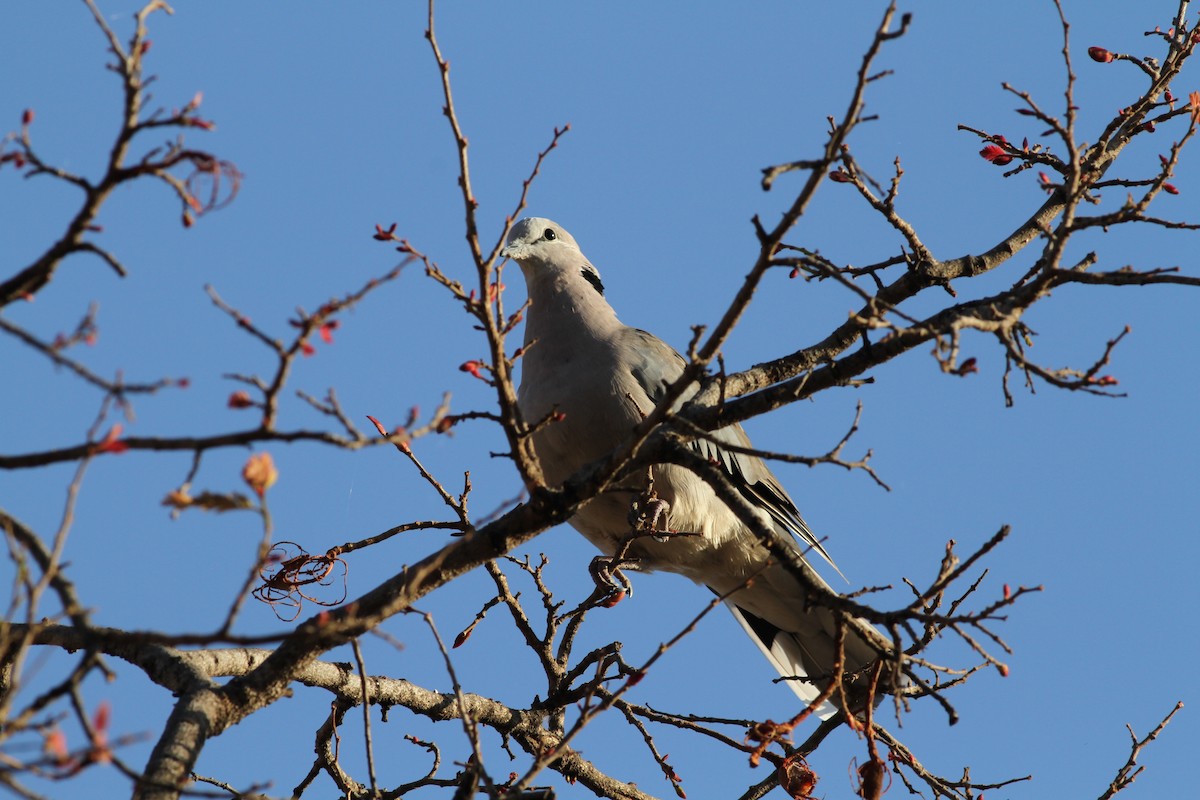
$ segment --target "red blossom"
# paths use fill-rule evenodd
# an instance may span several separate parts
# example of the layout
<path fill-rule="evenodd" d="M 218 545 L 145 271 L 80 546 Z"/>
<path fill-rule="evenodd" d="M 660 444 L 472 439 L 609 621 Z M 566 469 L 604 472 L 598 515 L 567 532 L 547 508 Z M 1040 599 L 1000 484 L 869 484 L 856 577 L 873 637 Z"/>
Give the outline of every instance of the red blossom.
<path fill-rule="evenodd" d="M 998 166 L 1003 166 L 1009 164 L 1014 159 L 1003 148 L 996 144 L 988 144 L 979 151 L 980 156 L 986 160 Z"/>
<path fill-rule="evenodd" d="M 1007 583 L 1003 585 L 1003 596 L 1005 600 L 1011 599 L 1011 591 L 1010 587 Z"/>
<path fill-rule="evenodd" d="M 1088 55 L 1095 61 L 1101 63 L 1110 63 L 1116 59 L 1116 55 L 1104 48 L 1096 46 L 1088 47 Z"/>
<path fill-rule="evenodd" d="M 438 421 L 435 429 L 437 433 L 444 433 L 454 426 L 460 419 L 454 415 L 447 415 Z"/>
<path fill-rule="evenodd" d="M 470 637 L 472 630 L 468 628 L 457 635 L 452 645 L 452 649 L 457 648 L 464 644 Z"/>
<path fill-rule="evenodd" d="M 789 279 L 794 279 L 800 276 L 801 272 L 800 267 L 794 267 L 789 273 Z"/>
<path fill-rule="evenodd" d="M 1163 191 L 1167 192 L 1168 194 L 1177 195 L 1180 193 L 1177 187 L 1172 184 L 1168 183 L 1164 183 L 1162 186 Z"/>
<path fill-rule="evenodd" d="M 978 372 L 977 360 L 975 357 L 971 357 L 964 360 L 955 371 L 955 374 L 962 376 Z"/>
<path fill-rule="evenodd" d="M 151 50 L 153 44 L 152 40 L 146 40 L 142 41 L 139 47 L 138 54 L 143 56 Z"/>
<path fill-rule="evenodd" d="M 186 377 L 176 379 L 176 385 L 178 388 L 185 389 L 190 387 L 190 378 Z"/>
<path fill-rule="evenodd" d="M 22 126 L 29 126 L 33 121 L 35 117 L 33 109 L 28 108 L 23 111 L 22 118 Z"/>
<path fill-rule="evenodd" d="M 1142 130 L 1144 130 L 1149 133 L 1155 132 L 1156 128 L 1154 121 L 1146 121 L 1140 126 Z"/>
<path fill-rule="evenodd" d="M 852 182 L 852 176 L 840 167 L 838 170 L 830 172 L 828 177 L 831 181 L 841 183 Z"/>
<path fill-rule="evenodd" d="M 1091 379 L 1091 383 L 1101 386 L 1111 386 L 1119 384 L 1119 380 L 1111 375 L 1105 375 L 1097 377 Z"/>
<path fill-rule="evenodd" d="M 305 341 L 300 344 L 302 353 L 305 357 L 309 357 L 315 354 L 315 347 L 308 342 Z"/>
<path fill-rule="evenodd" d="M 1002 677 L 1009 678 L 1010 671 L 1008 665 L 1003 664 L 998 665 L 998 669 Z"/>

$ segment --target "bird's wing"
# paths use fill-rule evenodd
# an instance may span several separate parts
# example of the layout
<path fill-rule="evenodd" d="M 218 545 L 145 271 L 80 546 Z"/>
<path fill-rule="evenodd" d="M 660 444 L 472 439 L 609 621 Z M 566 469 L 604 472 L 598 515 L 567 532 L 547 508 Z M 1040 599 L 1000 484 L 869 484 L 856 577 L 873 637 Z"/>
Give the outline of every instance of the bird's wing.
<path fill-rule="evenodd" d="M 720 466 L 732 484 L 748 502 L 766 512 L 779 527 L 793 534 L 807 547 L 815 551 L 841 575 L 836 565 L 801 516 L 794 502 L 760 457 L 733 449 L 750 450 L 753 446 L 741 425 L 734 424 L 713 432 L 710 439 L 696 437 L 688 445 L 702 457 Z M 624 327 L 619 336 L 622 360 L 629 363 L 629 372 L 649 400 L 656 405 L 665 395 L 666 386 L 682 374 L 686 362 L 680 354 L 660 339 L 640 329 Z M 678 402 L 676 408 L 681 407 L 695 391 L 690 389 Z"/>

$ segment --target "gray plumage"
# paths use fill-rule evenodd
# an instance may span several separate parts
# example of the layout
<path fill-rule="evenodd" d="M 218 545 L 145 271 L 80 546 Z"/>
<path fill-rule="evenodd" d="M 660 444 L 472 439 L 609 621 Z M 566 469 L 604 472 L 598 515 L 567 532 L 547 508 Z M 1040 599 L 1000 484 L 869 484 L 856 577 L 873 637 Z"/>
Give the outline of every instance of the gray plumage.
<path fill-rule="evenodd" d="M 571 235 L 551 220 L 527 217 L 514 225 L 501 254 L 521 265 L 531 303 L 527 316 L 518 403 L 526 421 L 534 422 L 558 409 L 564 418 L 543 426 L 534 436 L 534 446 L 548 483 L 555 486 L 621 444 L 664 395 L 664 387 L 682 374 L 685 363 L 681 356 L 654 335 L 623 325 L 604 296 L 598 271 L 585 257 Z M 669 506 L 665 528 L 694 535 L 637 538 L 627 553 L 640 560 L 639 569 L 677 572 L 723 596 L 750 580 L 725 603 L 781 675 L 809 677 L 788 683 L 806 703 L 818 695 L 832 669 L 835 651 L 833 616 L 826 609 L 807 607 L 804 586 L 784 568 L 772 563 L 754 535 L 696 474 L 676 465 L 658 465 L 653 468 L 654 489 Z M 738 424 L 714 433 L 715 442 L 695 438 L 690 446 L 723 469 L 733 486 L 802 552 L 812 550 L 829 559 L 782 486 L 760 458 L 724 449 L 721 444 L 750 447 L 750 440 Z M 631 533 L 630 507 L 645 489 L 645 477 L 631 479 L 584 504 L 570 521 L 592 544 L 611 557 Z M 847 671 L 858 670 L 878 656 L 873 648 L 853 633 L 846 634 Z"/>

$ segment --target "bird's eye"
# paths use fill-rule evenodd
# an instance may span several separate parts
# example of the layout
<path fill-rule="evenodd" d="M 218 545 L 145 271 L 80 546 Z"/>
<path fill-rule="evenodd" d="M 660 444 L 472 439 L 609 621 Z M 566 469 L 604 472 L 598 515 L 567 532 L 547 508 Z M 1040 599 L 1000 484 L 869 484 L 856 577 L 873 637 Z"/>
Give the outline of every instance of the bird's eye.
<path fill-rule="evenodd" d="M 556 239 L 557 235 L 553 229 L 548 228 L 544 231 L 543 238 L 548 241 L 552 241 Z"/>

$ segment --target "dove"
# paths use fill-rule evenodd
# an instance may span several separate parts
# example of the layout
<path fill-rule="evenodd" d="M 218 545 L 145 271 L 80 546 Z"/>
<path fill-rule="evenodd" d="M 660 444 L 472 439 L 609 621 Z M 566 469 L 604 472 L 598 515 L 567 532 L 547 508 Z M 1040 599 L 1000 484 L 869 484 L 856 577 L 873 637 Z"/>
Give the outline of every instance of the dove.
<path fill-rule="evenodd" d="M 500 255 L 519 264 L 529 293 L 517 405 L 528 424 L 554 416 L 533 431 L 533 447 L 548 485 L 558 485 L 620 445 L 665 396 L 665 387 L 681 376 L 686 362 L 675 350 L 654 335 L 622 323 L 605 296 L 600 274 L 568 231 L 549 219 L 530 217 L 513 224 Z M 679 465 L 660 464 L 626 477 L 582 505 L 568 522 L 608 558 L 620 553 L 640 570 L 677 573 L 723 597 L 736 620 L 798 696 L 810 704 L 828 684 L 837 657 L 836 626 L 832 611 L 808 602 L 804 583 L 772 558 L 756 536 L 697 474 Z M 742 426 L 734 424 L 713 432 L 710 438 L 693 437 L 687 446 L 720 468 L 730 483 L 801 556 L 814 552 L 837 568 L 799 513 L 795 503 L 761 458 L 746 453 L 752 446 Z M 882 654 L 848 626 L 844 644 L 846 674 L 862 669 Z M 660 515 L 653 535 L 634 535 L 637 508 Z M 676 402 L 676 411 L 696 392 L 694 386 Z M 829 717 L 835 709 L 827 702 L 818 714 Z M 652 480 L 653 502 L 645 502 Z"/>

